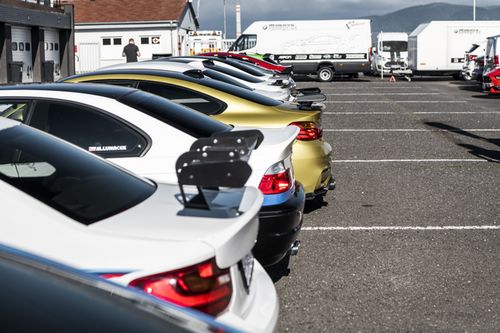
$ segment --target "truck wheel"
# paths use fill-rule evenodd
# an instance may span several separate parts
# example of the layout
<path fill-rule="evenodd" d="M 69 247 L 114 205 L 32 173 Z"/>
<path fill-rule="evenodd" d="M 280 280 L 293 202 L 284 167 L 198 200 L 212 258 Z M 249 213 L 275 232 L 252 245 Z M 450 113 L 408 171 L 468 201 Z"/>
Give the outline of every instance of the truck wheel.
<path fill-rule="evenodd" d="M 318 80 L 321 82 L 329 82 L 333 79 L 334 73 L 333 69 L 325 66 L 320 68 L 317 73 L 318 77 Z"/>

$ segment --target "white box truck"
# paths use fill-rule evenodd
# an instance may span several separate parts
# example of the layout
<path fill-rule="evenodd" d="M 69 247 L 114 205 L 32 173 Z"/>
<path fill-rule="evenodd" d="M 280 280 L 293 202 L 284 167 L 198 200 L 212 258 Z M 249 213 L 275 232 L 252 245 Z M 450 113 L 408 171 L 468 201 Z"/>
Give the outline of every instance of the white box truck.
<path fill-rule="evenodd" d="M 344 74 L 356 77 L 359 72 L 370 72 L 370 64 L 369 53 L 371 46 L 371 27 L 370 20 L 318 20 L 314 21 L 258 21 L 251 24 L 235 42 L 228 51 L 252 54 L 270 54 L 274 60 L 287 65 L 293 65 L 295 74 L 317 74 L 320 81 L 331 81 L 335 74 Z"/>
<path fill-rule="evenodd" d="M 464 60 L 464 53 L 469 49 L 470 45 L 485 39 L 490 36 L 500 33 L 500 21 L 433 21 L 418 26 L 409 36 L 409 66 L 415 75 L 452 75 L 458 78 L 462 69 Z"/>
<path fill-rule="evenodd" d="M 373 48 L 372 55 L 372 70 L 374 75 L 379 75 L 380 73 L 389 74 L 410 75 L 412 71 L 408 69 L 408 34 L 403 32 L 380 32 L 377 37 L 377 43 L 375 48 Z"/>

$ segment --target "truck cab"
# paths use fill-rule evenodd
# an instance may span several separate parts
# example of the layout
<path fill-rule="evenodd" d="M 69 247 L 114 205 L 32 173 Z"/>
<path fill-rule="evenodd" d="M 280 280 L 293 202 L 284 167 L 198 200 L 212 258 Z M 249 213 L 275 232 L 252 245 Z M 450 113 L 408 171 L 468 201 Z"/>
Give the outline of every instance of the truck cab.
<path fill-rule="evenodd" d="M 495 70 L 495 69 L 500 67 L 500 61 L 499 63 L 500 53 L 500 35 L 495 35 L 497 36 L 488 37 L 484 62 L 484 75 L 491 71 Z"/>
<path fill-rule="evenodd" d="M 383 72 L 385 74 L 391 74 L 389 73 L 407 75 L 411 74 L 411 70 L 408 69 L 408 35 L 405 33 L 394 32 L 396 33 L 384 33 L 382 32 L 378 34 L 376 47 L 373 48 L 372 57 L 372 70 L 375 75 L 379 75 Z"/>

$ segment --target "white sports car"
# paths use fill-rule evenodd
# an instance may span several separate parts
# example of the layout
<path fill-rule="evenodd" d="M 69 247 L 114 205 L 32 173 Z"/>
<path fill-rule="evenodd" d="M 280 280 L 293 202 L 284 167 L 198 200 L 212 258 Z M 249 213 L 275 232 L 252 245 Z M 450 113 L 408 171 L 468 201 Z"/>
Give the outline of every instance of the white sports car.
<path fill-rule="evenodd" d="M 183 154 L 178 161 L 179 186 L 159 184 L 137 177 L 84 150 L 45 133 L 8 119 L 0 119 L 0 201 L 3 207 L 0 222 L 0 243 L 31 252 L 113 280 L 119 283 L 139 288 L 162 299 L 211 314 L 219 321 L 249 332 L 270 332 L 275 329 L 278 312 L 278 302 L 273 283 L 261 266 L 249 255 L 257 236 L 259 208 L 262 202 L 262 195 L 256 188 L 244 187 L 235 190 L 230 187 L 243 185 L 252 170 L 237 154 L 229 159 L 227 151 L 208 150 Z M 199 185 L 198 190 L 193 190 L 192 185 Z M 218 190 L 219 186 L 229 189 Z M 206 190 L 199 186 L 212 188 Z"/>
<path fill-rule="evenodd" d="M 228 126 L 201 113 L 154 95 L 139 90 L 116 86 L 97 84 L 58 84 L 0 87 L 0 116 L 14 119 L 54 135 L 107 159 L 141 176 L 168 183 L 176 183 L 175 162 L 182 153 L 188 150 L 197 138 L 208 137 L 236 132 L 241 129 Z M 258 140 L 248 160 L 253 172 L 245 185 L 260 188 L 264 178 L 266 185 L 269 179 L 276 183 L 282 182 L 281 178 L 272 176 L 284 172 L 290 173 L 285 189 L 278 194 L 265 194 L 263 207 L 267 210 L 260 220 L 269 227 L 260 229 L 259 239 L 271 239 L 275 246 L 275 230 L 281 228 L 284 209 L 288 207 L 290 223 L 294 229 L 295 238 L 282 239 L 277 246 L 270 247 L 267 240 L 258 242 L 255 248 L 256 258 L 266 265 L 273 264 L 285 256 L 295 243 L 301 221 L 304 199 L 302 186 L 296 185 L 291 161 L 292 145 L 298 132 L 297 127 L 291 126 L 286 128 L 272 129 L 259 129 L 263 134 L 262 141 Z"/>

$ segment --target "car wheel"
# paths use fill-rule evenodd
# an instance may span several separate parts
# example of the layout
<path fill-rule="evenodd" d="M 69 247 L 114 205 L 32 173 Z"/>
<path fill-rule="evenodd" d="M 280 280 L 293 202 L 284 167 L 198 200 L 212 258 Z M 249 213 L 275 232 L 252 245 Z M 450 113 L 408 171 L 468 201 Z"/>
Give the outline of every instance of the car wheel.
<path fill-rule="evenodd" d="M 321 82 L 328 82 L 332 81 L 334 74 L 334 72 L 332 68 L 330 67 L 326 67 L 326 66 L 320 68 L 317 73 L 318 75 L 318 80 Z"/>

